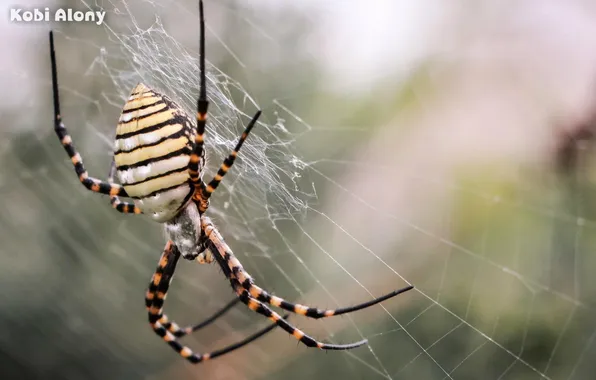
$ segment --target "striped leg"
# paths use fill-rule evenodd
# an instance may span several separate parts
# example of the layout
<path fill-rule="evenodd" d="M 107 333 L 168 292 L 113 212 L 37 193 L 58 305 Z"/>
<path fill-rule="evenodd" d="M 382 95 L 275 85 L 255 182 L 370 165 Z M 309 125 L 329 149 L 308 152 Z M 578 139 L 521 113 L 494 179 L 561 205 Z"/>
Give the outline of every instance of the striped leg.
<path fill-rule="evenodd" d="M 286 321 L 287 316 L 282 317 L 261 302 L 251 296 L 247 290 L 243 288 L 240 282 L 234 277 L 233 273 L 228 266 L 223 256 L 215 255 L 217 261 L 225 275 L 229 280 L 239 299 L 251 310 L 266 317 L 271 320 L 282 329 L 308 347 L 314 347 L 325 350 L 346 350 L 358 347 L 367 343 L 366 339 L 358 342 L 342 345 L 338 345 L 319 342 L 294 326 Z M 217 249 L 216 244 L 210 239 L 207 244 L 210 248 Z"/>
<path fill-rule="evenodd" d="M 214 315 L 200 324 L 184 329 L 179 328 L 177 324 L 168 320 L 167 316 L 163 314 L 163 306 L 180 254 L 170 240 L 166 246 L 160 259 L 159 264 L 151 280 L 145 300 L 148 311 L 149 321 L 153 330 L 167 342 L 176 352 L 189 361 L 194 364 L 217 357 L 242 347 L 264 335 L 279 325 L 277 324 L 272 324 L 241 341 L 212 352 L 203 354 L 196 354 L 190 348 L 179 343 L 177 339 L 211 323 L 237 303 L 236 301 L 230 303 Z"/>
<path fill-rule="evenodd" d="M 76 150 L 62 120 L 60 112 L 59 95 L 57 76 L 57 71 L 53 35 L 51 30 L 49 34 L 52 77 L 54 109 L 54 130 L 71 160 L 80 181 L 86 188 L 94 192 L 111 195 L 120 196 L 128 196 L 126 192 L 122 186 L 103 181 L 96 178 L 90 177 L 84 167 L 81 156 Z"/>
<path fill-rule="evenodd" d="M 272 310 L 261 302 L 251 297 L 246 289 L 242 288 L 240 284 L 236 281 L 237 284 L 235 288 L 241 301 L 251 310 L 268 318 L 289 334 L 308 347 L 314 347 L 325 350 L 349 350 L 366 344 L 368 341 L 365 339 L 361 341 L 349 344 L 340 345 L 324 343 L 318 341 L 303 332 L 288 322 L 277 313 Z"/>
<path fill-rule="evenodd" d="M 236 158 L 239 151 L 261 114 L 259 109 L 247 126 L 234 149 L 231 153 L 223 162 L 214 178 L 203 188 L 201 192 L 195 192 L 195 198 L 199 203 L 199 209 L 200 213 L 204 213 L 208 207 L 209 203 L 209 199 L 220 183 L 225 175 L 232 166 Z"/>
<path fill-rule="evenodd" d="M 209 103 L 207 99 L 206 90 L 205 55 L 205 29 L 203 5 L 202 0 L 199 5 L 200 7 L 200 91 L 199 98 L 197 102 L 197 132 L 195 136 L 195 143 L 189 160 L 188 169 L 191 181 L 195 187 L 196 191 L 200 193 L 204 187 L 204 183 L 200 177 L 200 161 L 204 159 L 204 135 Z"/>
<path fill-rule="evenodd" d="M 219 260 L 221 258 L 229 270 L 231 274 L 249 294 L 251 298 L 289 311 L 315 319 L 344 314 L 369 307 L 412 289 L 414 286 L 408 286 L 391 292 L 385 295 L 364 303 L 348 307 L 331 310 L 323 310 L 303 305 L 291 303 L 279 297 L 273 296 L 261 288 L 254 284 L 254 281 L 248 273 L 244 270 L 242 266 L 211 221 L 208 217 L 204 216 L 201 218 L 202 228 L 206 236 L 212 244 L 214 257 Z"/>
<path fill-rule="evenodd" d="M 131 202 L 122 202 L 117 195 L 110 195 L 110 202 L 113 208 L 122 213 L 128 214 L 129 213 L 138 214 L 142 213 L 141 209 Z M 109 172 L 108 181 L 113 184 L 116 170 L 116 167 L 114 159 L 112 159 L 111 167 Z"/>
<path fill-rule="evenodd" d="M 185 328 L 177 328 L 176 324 L 172 322 L 169 322 L 163 325 L 165 328 L 178 338 L 185 336 L 201 329 L 209 325 L 214 322 L 240 302 L 240 299 L 235 298 L 218 311 L 208 318 L 201 322 L 197 324 L 188 326 Z"/>
<path fill-rule="evenodd" d="M 239 150 L 253 127 L 260 116 L 261 112 L 259 109 L 247 126 L 232 153 L 223 162 L 215 177 L 214 177 L 207 186 L 200 177 L 200 169 L 201 163 L 204 159 L 204 136 L 206 124 L 208 107 L 209 103 L 207 99 L 206 90 L 205 47 L 205 28 L 203 2 L 199 1 L 200 15 L 200 92 L 197 104 L 197 132 L 195 136 L 195 143 L 189 161 L 188 169 L 190 178 L 195 188 L 195 193 L 193 199 L 198 203 L 200 212 L 203 213 L 208 209 L 210 197 L 234 162 Z"/>
<path fill-rule="evenodd" d="M 168 242 L 161 257 L 157 268 L 151 280 L 145 299 L 146 306 L 149 313 L 150 322 L 158 318 L 162 326 L 176 337 L 181 337 L 206 326 L 233 307 L 239 300 L 235 299 L 208 319 L 196 325 L 185 328 L 181 328 L 174 322 L 170 322 L 167 317 L 162 314 L 160 310 L 163 306 L 165 299 L 179 256 L 173 243 Z"/>

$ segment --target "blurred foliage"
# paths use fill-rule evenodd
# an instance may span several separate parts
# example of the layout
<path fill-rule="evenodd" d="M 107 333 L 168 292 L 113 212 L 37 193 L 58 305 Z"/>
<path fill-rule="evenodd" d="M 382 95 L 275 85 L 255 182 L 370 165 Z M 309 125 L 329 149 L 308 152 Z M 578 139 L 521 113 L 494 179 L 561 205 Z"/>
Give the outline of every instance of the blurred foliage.
<path fill-rule="evenodd" d="M 448 250 L 443 247 L 411 275 L 424 280 L 414 284 L 421 292 L 387 305 L 387 314 L 376 308 L 354 319 L 372 348 L 346 353 L 327 353 L 295 347 L 295 341 L 277 330 L 251 347 L 199 367 L 190 367 L 153 334 L 148 325 L 142 297 L 164 243 L 159 227 L 145 219 L 113 213 L 107 198 L 88 193 L 78 184 L 69 162 L 52 132 L 46 50 L 39 51 L 41 106 L 24 116 L 19 110 L 2 109 L 7 125 L 24 121 L 38 127 L 34 131 L 13 133 L 0 155 L 2 166 L 0 189 L 3 200 L 0 258 L 1 291 L 0 378 L 5 379 L 56 379 L 227 378 L 233 377 L 266 379 L 345 378 L 444 379 L 446 372 L 460 379 L 536 379 L 543 372 L 550 378 L 584 379 L 593 377 L 594 290 L 594 234 L 593 166 L 589 161 L 558 174 L 543 166 L 527 167 L 513 162 L 472 165 L 455 170 L 453 187 L 443 186 L 450 199 Z M 248 72 L 231 57 L 216 63 L 221 70 L 244 83 L 260 104 L 270 105 L 275 98 L 314 127 L 292 147 L 309 162 L 328 158 L 353 162 L 359 151 L 397 116 L 433 112 L 419 99 L 436 93 L 425 65 L 397 84 L 377 83 L 367 95 L 329 93 L 324 87 L 318 66 L 295 46 L 309 21 L 298 14 L 283 21 L 289 24 L 279 42 L 281 60 L 264 72 Z M 221 273 L 213 267 L 181 265 L 168 299 L 167 313 L 182 324 L 200 321 L 234 297 Z M 281 275 L 276 265 L 306 294 L 313 295 L 318 289 L 292 256 L 280 254 L 271 261 L 255 255 L 245 265 L 261 284 L 292 300 L 301 295 Z M 92 103 L 84 107 L 65 91 L 66 121 L 91 173 L 98 177 L 107 172 L 109 157 L 96 146 L 98 138 L 86 136 L 85 127 L 105 117 Z M 245 337 L 268 322 L 239 306 L 221 321 L 187 341 L 194 349 L 206 351 Z M 64 88 L 75 88 L 77 83 L 85 80 L 89 99 L 99 99 L 104 91 L 100 78 L 83 75 L 89 52 L 77 52 L 62 39 L 59 54 L 82 61 L 69 64 L 60 80 Z M 248 58 L 258 47 L 248 34 L 238 33 L 236 23 L 252 16 L 230 11 L 223 38 L 237 55 Z M 345 325 L 321 332 L 321 325 L 295 317 L 291 320 L 318 337 L 344 342 L 361 338 Z M 305 241 L 303 232 L 289 225 L 282 235 L 296 248 Z M 74 25 L 65 25 L 64 34 L 87 40 L 106 38 L 96 30 L 79 36 Z M 288 253 L 274 230 L 262 240 L 276 242 L 270 250 Z M 255 252 L 253 245 L 229 239 L 237 252 Z M 299 256 L 315 268 L 319 253 L 305 250 Z M 350 169 L 329 168 L 324 173 L 334 179 Z M 513 167 L 519 175 L 514 179 L 498 176 Z M 407 250 L 416 246 L 406 238 L 396 250 Z M 318 183 L 318 192 L 333 192 L 335 187 Z M 264 109 L 270 120 L 275 120 L 274 105 Z M 313 231 L 320 227 L 315 218 L 309 215 Z M 297 180 L 306 186 L 315 179 L 307 177 Z M 410 132 L 407 125 L 399 125 L 404 136 Z M 455 247 L 472 255 L 455 255 Z M 504 277 L 508 269 L 522 275 Z"/>

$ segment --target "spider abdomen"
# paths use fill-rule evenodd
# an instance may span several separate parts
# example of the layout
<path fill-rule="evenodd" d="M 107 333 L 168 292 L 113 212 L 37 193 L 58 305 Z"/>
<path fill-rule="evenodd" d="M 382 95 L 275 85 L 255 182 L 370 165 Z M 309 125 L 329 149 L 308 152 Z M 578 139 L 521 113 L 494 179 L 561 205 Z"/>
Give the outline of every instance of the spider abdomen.
<path fill-rule="evenodd" d="M 170 99 L 140 83 L 133 90 L 123 110 L 119 120 L 114 148 L 114 157 L 119 180 L 129 196 L 133 198 L 140 209 L 158 222 L 164 222 L 173 218 L 189 200 L 194 190 L 188 172 L 188 164 L 195 132 L 192 122 L 181 108 Z"/>

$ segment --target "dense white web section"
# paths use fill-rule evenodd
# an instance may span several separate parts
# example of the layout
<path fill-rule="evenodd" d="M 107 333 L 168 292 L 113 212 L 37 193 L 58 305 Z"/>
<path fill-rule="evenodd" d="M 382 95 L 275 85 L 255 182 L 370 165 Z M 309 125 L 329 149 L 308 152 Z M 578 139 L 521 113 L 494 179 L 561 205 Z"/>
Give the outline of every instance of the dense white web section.
<path fill-rule="evenodd" d="M 291 105 L 291 95 L 260 105 L 246 88 L 223 69 L 208 63 L 209 124 L 207 134 L 209 178 L 232 147 L 256 108 L 264 107 L 265 115 L 242 149 L 241 156 L 215 196 L 210 209 L 225 238 L 244 247 L 237 255 L 262 284 L 291 300 L 331 307 L 360 302 L 412 283 L 416 289 L 372 309 L 330 322 L 313 323 L 293 318 L 303 330 L 336 343 L 368 338 L 369 348 L 326 355 L 299 350 L 279 333 L 258 348 L 261 356 L 253 362 L 237 362 L 238 368 L 260 379 L 290 369 L 298 374 L 312 364 L 317 373 L 332 373 L 328 363 L 334 360 L 357 378 L 416 379 L 582 379 L 594 370 L 596 321 L 592 298 L 596 289 L 593 275 L 596 217 L 591 212 L 590 180 L 569 183 L 546 168 L 550 117 L 561 112 L 560 100 L 524 83 L 500 77 L 499 65 L 516 68 L 511 62 L 498 62 L 487 71 L 475 70 L 481 42 L 459 56 L 471 66 L 442 69 L 454 75 L 421 70 L 403 83 L 402 101 L 409 106 L 406 116 L 391 114 L 391 121 L 375 129 L 359 118 L 355 124 L 322 125 L 306 120 L 303 110 Z M 196 6 L 154 1 L 109 1 L 82 4 L 108 11 L 104 28 L 111 44 L 97 47 L 97 56 L 86 72 L 107 79 L 114 87 L 101 93 L 101 101 L 118 110 L 139 80 L 173 97 L 193 116 L 199 87 L 197 37 L 184 44 L 169 30 L 178 15 L 190 36 L 198 35 Z M 246 68 L 245 54 L 230 47 L 211 24 L 243 11 L 221 4 L 218 16 L 207 20 L 209 50 L 230 55 L 241 69 Z M 275 30 L 263 31 L 247 13 L 243 27 L 276 45 Z M 94 43 L 67 32 L 62 33 L 70 43 Z M 95 131 L 110 146 L 112 137 L 107 130 Z M 454 128 L 433 128 L 438 121 L 429 114 L 441 115 L 441 122 Z M 538 93 L 542 94 L 538 105 L 528 100 Z M 304 140 L 312 141 L 313 149 L 304 148 Z M 461 113 L 463 105 L 475 112 Z M 317 120 L 317 114 L 310 114 L 308 120 Z"/>
<path fill-rule="evenodd" d="M 199 85 L 199 57 L 191 53 L 166 32 L 158 15 L 148 28 L 141 27 L 126 2 L 111 4 L 120 21 L 123 15 L 128 18 L 128 32 L 119 33 L 108 24 L 104 27 L 120 51 L 112 52 L 103 48 L 90 70 L 100 66 L 114 84 L 117 93 L 104 94 L 113 107 L 122 107 L 122 102 L 138 82 L 142 81 L 175 98 L 191 116 L 196 112 L 196 101 Z M 268 203 L 275 209 L 286 210 L 291 213 L 304 211 L 309 194 L 297 192 L 296 186 L 289 186 L 283 182 L 293 183 L 295 178 L 300 176 L 302 165 L 300 159 L 292 152 L 291 145 L 297 134 L 287 131 L 281 118 L 269 125 L 266 120 L 261 120 L 258 126 L 259 133 L 251 136 L 242 150 L 242 161 L 236 165 L 230 179 L 222 185 L 229 190 L 238 187 L 243 190 L 236 195 L 245 199 L 241 202 L 247 209 L 242 212 L 250 214 L 252 208 L 258 208 Z M 210 119 L 208 134 L 210 152 L 208 156 L 211 170 L 215 170 L 220 162 L 234 147 L 244 127 L 258 109 L 258 105 L 241 84 L 207 62 L 207 79 Z M 158 11 L 160 4 L 152 4 Z M 186 11 L 197 13 L 195 8 Z M 181 12 L 186 9 L 180 7 Z"/>

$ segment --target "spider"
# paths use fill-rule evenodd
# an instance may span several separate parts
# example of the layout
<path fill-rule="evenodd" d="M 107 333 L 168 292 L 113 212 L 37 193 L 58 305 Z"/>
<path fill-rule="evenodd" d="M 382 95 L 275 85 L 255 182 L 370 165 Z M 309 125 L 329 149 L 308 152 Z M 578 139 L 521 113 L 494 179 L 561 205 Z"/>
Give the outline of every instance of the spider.
<path fill-rule="evenodd" d="M 155 221 L 164 224 L 168 239 L 144 298 L 151 328 L 178 353 L 192 363 L 199 363 L 233 351 L 259 338 L 277 326 L 307 346 L 327 350 L 347 350 L 366 344 L 367 340 L 346 344 L 332 344 L 319 342 L 295 327 L 267 305 L 272 306 L 315 319 L 340 315 L 366 308 L 414 288 L 408 286 L 362 304 L 331 310 L 323 310 L 299 304 L 293 304 L 260 288 L 243 267 L 206 213 L 211 196 L 233 164 L 243 144 L 261 114 L 260 109 L 248 124 L 230 155 L 224 160 L 214 178 L 206 184 L 202 178 L 205 161 L 204 138 L 209 103 L 206 94 L 205 51 L 205 27 L 203 3 L 199 0 L 200 24 L 200 84 L 195 125 L 179 106 L 167 96 L 141 83 L 134 88 L 122 111 L 116 131 L 114 150 L 108 181 L 90 177 L 63 123 L 60 110 L 53 31 L 49 33 L 54 111 L 54 130 L 71 160 L 80 182 L 90 191 L 109 195 L 111 204 L 117 211 L 127 214 L 145 214 Z M 185 259 L 206 263 L 216 262 L 221 268 L 237 297 L 208 319 L 196 325 L 182 328 L 168 318 L 163 312 L 165 298 L 178 261 L 181 256 Z M 225 313 L 240 301 L 251 310 L 268 318 L 274 323 L 243 340 L 210 353 L 199 354 L 178 342 L 180 338 L 208 325 Z M 121 197 L 133 198 L 134 203 L 120 201 Z M 120 184 L 115 183 L 115 174 Z"/>

